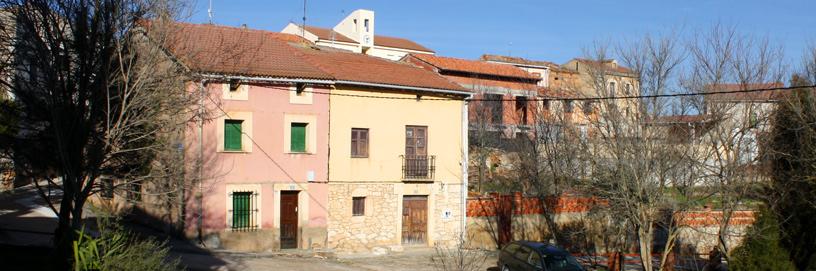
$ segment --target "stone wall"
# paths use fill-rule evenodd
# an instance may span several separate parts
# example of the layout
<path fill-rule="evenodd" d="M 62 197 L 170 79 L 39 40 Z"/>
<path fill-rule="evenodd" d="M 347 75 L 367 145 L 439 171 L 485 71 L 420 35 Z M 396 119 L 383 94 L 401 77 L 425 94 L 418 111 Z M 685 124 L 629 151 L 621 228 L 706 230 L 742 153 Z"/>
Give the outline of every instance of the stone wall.
<path fill-rule="evenodd" d="M 329 192 L 329 219 L 328 228 L 329 248 L 333 248 L 340 252 L 354 252 L 371 251 L 379 249 L 394 250 L 402 250 L 402 201 L 404 195 L 423 195 L 428 196 L 428 233 L 426 246 L 438 245 L 448 246 L 456 244 L 462 227 L 461 185 L 450 185 L 437 182 L 424 184 L 384 183 L 330 183 Z M 353 202 L 352 197 L 365 197 L 365 211 L 363 216 L 356 216 L 352 214 Z"/>
<path fill-rule="evenodd" d="M 344 251 L 367 251 L 379 246 L 385 246 L 399 244 L 400 216 L 398 203 L 402 198 L 395 194 L 395 184 L 329 184 L 329 219 L 328 225 L 329 247 Z M 352 198 L 356 196 L 365 197 L 365 214 L 361 216 L 352 216 Z"/>

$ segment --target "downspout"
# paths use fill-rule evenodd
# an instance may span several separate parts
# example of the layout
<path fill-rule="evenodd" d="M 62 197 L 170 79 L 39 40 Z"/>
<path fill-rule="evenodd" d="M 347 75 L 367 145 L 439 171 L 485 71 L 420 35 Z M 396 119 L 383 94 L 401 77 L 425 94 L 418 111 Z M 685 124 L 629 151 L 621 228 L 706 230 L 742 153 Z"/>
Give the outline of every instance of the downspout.
<path fill-rule="evenodd" d="M 473 94 L 471 94 L 462 102 L 461 125 L 462 159 L 462 176 L 461 199 L 461 227 L 460 238 L 463 245 L 466 241 L 467 211 L 467 204 L 468 186 L 469 150 L 469 143 L 468 132 L 469 126 L 468 105 L 468 101 L 473 98 Z"/>
<path fill-rule="evenodd" d="M 197 198 L 197 214 L 197 237 L 200 244 L 203 244 L 203 235 L 202 231 L 203 217 L 203 155 L 203 127 L 204 105 L 206 83 L 207 79 L 202 79 L 199 86 L 199 90 L 200 94 L 199 101 L 198 134 L 198 143 L 197 172 L 198 189 Z"/>

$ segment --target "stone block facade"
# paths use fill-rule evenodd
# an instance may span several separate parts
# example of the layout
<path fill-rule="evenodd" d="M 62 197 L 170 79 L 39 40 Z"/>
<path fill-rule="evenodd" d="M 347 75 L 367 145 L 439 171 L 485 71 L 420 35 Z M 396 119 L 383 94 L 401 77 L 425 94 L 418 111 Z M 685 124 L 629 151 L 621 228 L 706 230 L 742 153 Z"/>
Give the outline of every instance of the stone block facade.
<path fill-rule="evenodd" d="M 339 252 L 354 252 L 371 251 L 382 248 L 397 250 L 402 249 L 402 211 L 403 196 L 427 196 L 427 237 L 423 245 L 432 246 L 437 244 L 446 246 L 454 244 L 462 229 L 461 192 L 461 186 L 455 186 L 439 183 L 407 184 L 401 183 L 330 183 L 329 196 L 328 246 L 335 249 Z M 353 200 L 356 196 L 364 198 L 364 213 L 360 215 L 353 215 Z"/>

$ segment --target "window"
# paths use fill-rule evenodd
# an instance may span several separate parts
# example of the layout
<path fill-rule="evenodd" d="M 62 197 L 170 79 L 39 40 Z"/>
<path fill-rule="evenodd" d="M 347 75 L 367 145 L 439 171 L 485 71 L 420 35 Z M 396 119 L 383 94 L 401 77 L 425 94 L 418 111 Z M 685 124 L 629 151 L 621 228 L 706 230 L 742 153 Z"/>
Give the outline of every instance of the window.
<path fill-rule="evenodd" d="M 512 255 L 513 254 L 518 250 L 520 246 L 517 244 L 513 243 L 508 245 L 504 248 L 504 251 Z"/>
<path fill-rule="evenodd" d="M 615 96 L 616 88 L 616 83 L 614 82 L 609 82 L 608 90 L 610 94 L 610 96 Z"/>
<path fill-rule="evenodd" d="M 242 128 L 243 120 L 226 119 L 224 125 L 224 151 L 242 151 Z"/>
<path fill-rule="evenodd" d="M 488 94 L 484 96 L 486 101 L 485 101 L 487 109 L 489 110 L 490 118 L 492 124 L 501 124 L 503 117 L 503 101 L 502 103 L 503 96 L 498 94 Z"/>
<path fill-rule="evenodd" d="M 364 24 L 365 32 L 370 32 L 369 23 L 369 19 L 364 19 Z"/>
<path fill-rule="evenodd" d="M 565 100 L 564 103 L 564 112 L 567 113 L 572 113 L 573 111 L 573 101 L 571 100 Z"/>
<path fill-rule="evenodd" d="M 527 124 L 528 115 L 527 114 L 527 98 L 523 96 L 518 96 L 517 98 L 516 96 L 515 106 L 517 113 L 519 117 L 519 124 Z"/>
<path fill-rule="evenodd" d="M 515 256 L 518 259 L 522 261 L 527 260 L 529 257 L 529 255 L 532 251 L 532 249 L 528 247 L 524 246 L 520 246 L 520 248 L 516 251 Z"/>
<path fill-rule="evenodd" d="M 757 112 L 750 112 L 749 119 L 749 126 L 753 128 L 754 127 L 756 127 L 759 123 L 759 117 Z"/>
<path fill-rule="evenodd" d="M 100 180 L 102 188 L 101 198 L 112 199 L 114 196 L 114 183 L 113 179 L 109 178 L 101 178 Z"/>
<path fill-rule="evenodd" d="M 256 228 L 255 217 L 257 210 L 255 207 L 256 194 L 252 192 L 231 192 L 232 204 L 231 217 L 232 219 L 231 230 L 248 230 Z"/>
<path fill-rule="evenodd" d="M 538 252 L 532 252 L 528 260 L 528 263 L 533 266 L 539 269 L 541 269 L 543 268 L 542 264 L 541 257 Z"/>
<path fill-rule="evenodd" d="M 365 197 L 353 197 L 352 199 L 353 205 L 352 212 L 353 216 L 364 216 L 365 212 Z"/>
<path fill-rule="evenodd" d="M 551 102 L 550 100 L 543 100 L 542 102 L 542 106 L 543 110 L 548 111 L 550 110 L 550 106 Z"/>
<path fill-rule="evenodd" d="M 129 199 L 136 202 L 141 201 L 142 189 L 142 185 L 141 181 L 134 181 L 129 184 L 128 195 L 128 199 Z"/>
<path fill-rule="evenodd" d="M 290 152 L 306 152 L 306 134 L 308 123 L 300 123 L 295 122 L 291 123 Z"/>
<path fill-rule="evenodd" d="M 368 146 L 369 130 L 366 128 L 352 128 L 351 135 L 351 157 L 368 157 Z"/>
<path fill-rule="evenodd" d="M 583 108 L 582 106 L 583 112 L 584 114 L 588 115 L 593 113 L 594 109 L 593 102 L 591 101 L 584 101 Z"/>
<path fill-rule="evenodd" d="M 628 82 L 625 86 L 625 91 L 626 93 L 624 94 L 629 95 L 631 94 L 631 84 L 628 84 Z"/>

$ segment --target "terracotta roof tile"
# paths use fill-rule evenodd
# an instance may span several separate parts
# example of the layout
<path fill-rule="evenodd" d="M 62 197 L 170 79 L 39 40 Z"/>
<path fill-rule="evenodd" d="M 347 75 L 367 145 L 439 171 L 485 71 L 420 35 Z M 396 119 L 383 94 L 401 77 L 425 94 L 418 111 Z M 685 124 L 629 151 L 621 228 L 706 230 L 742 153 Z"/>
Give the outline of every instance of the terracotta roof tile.
<path fill-rule="evenodd" d="M 595 66 L 602 65 L 607 68 L 611 68 L 610 71 L 619 73 L 624 74 L 632 74 L 635 72 L 634 71 L 626 67 L 615 64 L 615 66 L 614 67 L 610 67 L 606 64 L 610 64 L 614 62 L 614 60 L 608 60 L 610 59 L 602 60 L 595 60 L 579 58 L 576 58 L 577 61 L 586 65 L 590 65 Z"/>
<path fill-rule="evenodd" d="M 558 64 L 552 62 L 544 61 L 529 60 L 524 58 L 507 56 L 485 54 L 480 57 L 481 60 L 488 61 L 492 61 L 509 63 L 514 64 L 524 65 L 541 66 L 551 68 L 561 68 Z"/>
<path fill-rule="evenodd" d="M 348 37 L 336 32 L 332 29 L 323 28 L 311 26 L 305 26 L 305 30 L 315 35 L 320 39 L 325 40 L 333 40 L 343 42 L 353 43 L 357 43 L 357 42 Z"/>
<path fill-rule="evenodd" d="M 474 60 L 469 60 L 431 55 L 421 54 L 411 54 L 409 55 L 429 64 L 441 70 L 453 71 L 478 74 L 487 75 L 534 80 L 541 80 L 538 76 L 534 75 L 514 66 L 486 62 Z"/>
<path fill-rule="evenodd" d="M 789 92 L 785 90 L 771 90 L 767 91 L 747 92 L 714 94 L 704 96 L 707 101 L 776 101 L 784 98 Z M 774 83 L 760 83 L 740 84 L 736 83 L 724 84 L 713 84 L 705 86 L 705 91 L 713 92 L 724 91 L 738 91 L 745 90 L 766 89 L 783 88 L 785 83 L 779 82 Z"/>
<path fill-rule="evenodd" d="M 374 44 L 377 46 L 399 48 L 434 53 L 434 51 L 417 43 L 407 39 L 394 37 L 375 35 L 374 40 Z"/>
<path fill-rule="evenodd" d="M 170 52 L 186 66 L 198 72 L 239 75 L 340 80 L 391 85 L 465 91 L 467 90 L 435 73 L 406 63 L 391 61 L 366 55 L 335 50 L 322 50 L 314 46 L 309 42 L 295 35 L 258 30 L 199 24 L 174 23 L 169 38 L 163 43 Z"/>
<path fill-rule="evenodd" d="M 166 39 L 163 43 L 168 50 L 187 67 L 194 71 L 199 72 L 238 75 L 245 75 L 296 78 L 331 79 L 330 75 L 311 65 L 305 63 L 294 55 L 293 49 L 287 42 L 300 41 L 306 41 L 297 36 L 266 31 L 212 25 L 179 23 L 173 23 Z"/>
<path fill-rule="evenodd" d="M 325 72 L 340 80 L 382 84 L 454 90 L 463 91 L 467 90 L 435 73 L 412 65 L 408 63 L 397 62 L 361 54 L 345 52 L 317 50 L 313 48 L 303 47 L 298 50 L 306 58 L 308 62 L 315 65 Z"/>
<path fill-rule="evenodd" d="M 374 45 L 379 46 L 406 49 L 433 53 L 434 51 L 417 43 L 407 39 L 401 38 L 378 35 L 374 35 Z M 332 29 L 310 26 L 306 26 L 305 29 L 315 35 L 322 40 L 334 40 L 342 42 L 357 43 L 357 42 L 350 38 L 334 31 Z"/>

